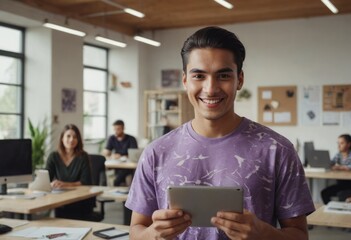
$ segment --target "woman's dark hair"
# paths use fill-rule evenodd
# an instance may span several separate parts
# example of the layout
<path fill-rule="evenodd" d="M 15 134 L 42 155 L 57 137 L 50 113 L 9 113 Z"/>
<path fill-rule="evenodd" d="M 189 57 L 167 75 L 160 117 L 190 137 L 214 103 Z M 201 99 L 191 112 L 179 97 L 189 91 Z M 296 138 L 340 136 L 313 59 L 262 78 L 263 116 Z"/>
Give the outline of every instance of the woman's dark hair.
<path fill-rule="evenodd" d="M 235 34 L 229 31 L 222 28 L 212 26 L 210 27 L 203 28 L 197 31 L 186 40 L 181 51 L 181 55 L 183 64 L 183 70 L 186 74 L 186 67 L 188 63 L 188 58 L 191 51 L 195 49 L 208 48 L 215 48 L 228 50 L 233 53 L 234 61 L 238 68 L 238 74 L 240 74 L 242 70 L 243 62 L 245 58 L 245 48 L 242 43 Z"/>
<path fill-rule="evenodd" d="M 77 156 L 78 156 L 84 153 L 83 146 L 83 144 L 80 132 L 78 128 L 78 127 L 73 124 L 66 124 L 60 135 L 60 138 L 58 146 L 58 150 L 61 155 L 63 155 L 65 152 L 65 148 L 62 141 L 64 135 L 66 131 L 71 130 L 72 130 L 75 132 L 77 139 L 77 145 L 74 150 L 74 155 Z"/>
<path fill-rule="evenodd" d="M 351 136 L 348 134 L 343 134 L 339 136 L 339 138 L 343 138 L 347 143 L 351 143 Z M 351 151 L 351 146 L 350 149 Z"/>

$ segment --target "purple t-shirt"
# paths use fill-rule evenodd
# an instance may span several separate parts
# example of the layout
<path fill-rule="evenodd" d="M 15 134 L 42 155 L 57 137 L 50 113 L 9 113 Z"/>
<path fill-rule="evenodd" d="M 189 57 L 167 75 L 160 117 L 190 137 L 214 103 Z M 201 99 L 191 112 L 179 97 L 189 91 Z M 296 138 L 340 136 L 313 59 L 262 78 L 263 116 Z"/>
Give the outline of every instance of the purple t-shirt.
<path fill-rule="evenodd" d="M 304 171 L 298 156 L 292 145 L 287 139 L 268 128 L 244 118 L 235 131 L 221 138 L 207 138 L 199 135 L 192 129 L 191 122 L 186 123 L 151 143 L 143 152 L 137 168 L 126 204 L 127 208 L 150 217 L 155 210 L 167 208 L 167 197 L 166 190 L 168 185 L 185 185 L 194 184 L 212 186 L 241 186 L 244 191 L 244 207 L 255 214 L 258 218 L 276 227 L 277 219 L 286 219 L 308 214 L 314 211 L 314 205 L 305 178 Z M 190 227 L 177 239 L 226 239 L 224 233 L 215 228 L 208 228 Z"/>

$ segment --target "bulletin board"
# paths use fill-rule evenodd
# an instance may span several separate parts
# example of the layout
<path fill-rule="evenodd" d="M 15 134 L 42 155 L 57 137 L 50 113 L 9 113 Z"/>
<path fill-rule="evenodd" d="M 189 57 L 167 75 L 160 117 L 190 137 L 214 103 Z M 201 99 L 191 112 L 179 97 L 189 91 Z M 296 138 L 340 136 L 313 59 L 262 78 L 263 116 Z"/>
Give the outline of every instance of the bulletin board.
<path fill-rule="evenodd" d="M 292 126 L 297 125 L 297 86 L 278 86 L 270 87 L 258 87 L 258 122 L 264 125 L 275 126 Z"/>
<path fill-rule="evenodd" d="M 325 111 L 338 112 L 347 111 L 351 111 L 351 85 L 324 85 L 323 88 L 323 110 Z"/>

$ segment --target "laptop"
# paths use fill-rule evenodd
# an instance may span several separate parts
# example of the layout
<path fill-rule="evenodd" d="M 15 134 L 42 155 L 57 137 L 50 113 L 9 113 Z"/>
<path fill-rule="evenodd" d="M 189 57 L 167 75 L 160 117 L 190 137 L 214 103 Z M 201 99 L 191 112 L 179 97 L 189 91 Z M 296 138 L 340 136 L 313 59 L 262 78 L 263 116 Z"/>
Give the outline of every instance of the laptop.
<path fill-rule="evenodd" d="M 315 168 L 319 168 L 330 169 L 331 167 L 331 165 L 329 151 L 325 150 L 315 150 L 311 155 L 309 162 L 310 167 Z"/>
<path fill-rule="evenodd" d="M 61 193 L 70 190 L 74 189 L 72 188 L 52 188 L 51 184 L 48 170 L 40 169 L 41 170 L 36 170 L 36 175 L 35 180 L 31 183 L 29 185 L 29 189 L 35 192 L 52 193 Z"/>
<path fill-rule="evenodd" d="M 130 162 L 134 162 L 136 163 L 138 162 L 141 155 L 144 149 L 142 148 L 129 148 L 128 151 L 128 159 Z"/>
<path fill-rule="evenodd" d="M 49 174 L 48 170 L 36 170 L 36 175 L 35 180 L 31 183 L 29 185 L 29 189 L 33 190 L 34 191 L 47 192 L 51 192 L 52 191 L 52 187 L 51 187 Z"/>

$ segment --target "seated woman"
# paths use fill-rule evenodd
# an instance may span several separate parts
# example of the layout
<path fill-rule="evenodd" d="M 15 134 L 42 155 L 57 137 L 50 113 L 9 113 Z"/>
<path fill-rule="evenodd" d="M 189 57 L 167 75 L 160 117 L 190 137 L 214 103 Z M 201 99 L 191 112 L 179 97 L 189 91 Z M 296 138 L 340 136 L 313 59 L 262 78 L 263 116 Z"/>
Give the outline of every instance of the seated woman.
<path fill-rule="evenodd" d="M 339 153 L 331 160 L 332 166 L 332 170 L 341 171 L 351 171 L 351 136 L 348 134 L 344 134 L 339 136 L 338 141 L 338 145 Z M 349 180 L 338 180 L 336 185 L 329 186 L 323 190 L 322 190 L 321 194 L 324 204 L 327 204 L 330 200 L 331 202 L 331 197 L 336 196 L 337 196 L 338 192 L 351 189 L 351 181 Z"/>
<path fill-rule="evenodd" d="M 51 184 L 52 188 L 60 188 L 73 187 L 83 185 L 92 185 L 92 181 L 91 170 L 88 155 L 83 149 L 83 145 L 79 129 L 73 124 L 66 125 L 61 133 L 57 151 L 51 153 L 48 158 L 46 168 L 49 172 Z M 55 209 L 55 216 L 63 218 L 87 220 L 92 220 L 93 210 L 95 203 L 95 198 L 84 200 Z"/>

